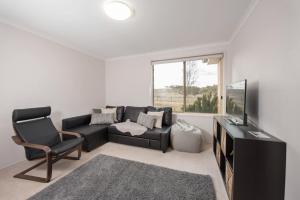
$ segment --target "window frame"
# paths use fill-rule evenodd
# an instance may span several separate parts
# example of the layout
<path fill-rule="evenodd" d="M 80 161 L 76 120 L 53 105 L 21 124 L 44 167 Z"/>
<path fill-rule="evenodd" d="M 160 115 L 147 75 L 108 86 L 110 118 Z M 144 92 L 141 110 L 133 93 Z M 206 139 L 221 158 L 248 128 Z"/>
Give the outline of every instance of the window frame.
<path fill-rule="evenodd" d="M 217 54 L 212 54 L 196 56 L 185 57 L 168 59 L 160 60 L 155 60 L 151 61 L 152 73 L 152 102 L 152 106 L 154 106 L 154 89 L 155 91 L 154 84 L 154 68 L 155 64 L 160 64 L 176 62 L 183 62 L 183 88 L 184 98 L 183 103 L 184 111 L 182 112 L 175 112 L 173 113 L 180 114 L 184 114 L 189 115 L 187 114 L 196 115 L 216 115 L 224 113 L 223 108 L 224 102 L 223 94 L 224 80 L 223 76 L 224 58 L 224 53 L 215 53 Z M 220 57 L 221 59 L 219 64 L 218 65 L 218 112 L 216 113 L 211 113 L 191 112 L 186 112 L 186 62 L 188 61 L 199 60 L 204 58 L 208 58 L 211 57 Z"/>

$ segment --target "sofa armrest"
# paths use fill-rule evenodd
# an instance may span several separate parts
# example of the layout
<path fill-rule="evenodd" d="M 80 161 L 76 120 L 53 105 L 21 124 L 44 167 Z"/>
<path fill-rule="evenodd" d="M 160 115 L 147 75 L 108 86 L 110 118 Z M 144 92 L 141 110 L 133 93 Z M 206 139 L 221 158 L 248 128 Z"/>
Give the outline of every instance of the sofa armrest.
<path fill-rule="evenodd" d="M 68 118 L 62 120 L 62 130 L 64 131 L 73 129 L 80 126 L 87 125 L 90 123 L 91 119 L 91 114 L 87 115 L 77 116 L 76 117 Z"/>
<path fill-rule="evenodd" d="M 169 146 L 170 142 L 170 138 L 171 126 L 169 126 L 167 130 L 167 131 L 162 132 L 161 135 L 161 149 L 163 152 L 164 153 L 166 152 Z"/>

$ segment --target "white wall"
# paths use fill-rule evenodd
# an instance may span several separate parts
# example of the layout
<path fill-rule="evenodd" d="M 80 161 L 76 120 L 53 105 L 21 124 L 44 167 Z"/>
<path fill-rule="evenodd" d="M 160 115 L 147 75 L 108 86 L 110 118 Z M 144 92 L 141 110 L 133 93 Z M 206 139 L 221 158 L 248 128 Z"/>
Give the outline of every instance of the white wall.
<path fill-rule="evenodd" d="M 13 109 L 51 105 L 52 109 L 52 117 L 57 128 L 60 128 L 62 118 L 77 115 L 88 113 L 94 107 L 104 106 L 105 100 L 105 69 L 104 62 L 98 60 L 61 46 L 57 44 L 4 24 L 0 24 L 0 106 L 0 168 L 4 167 L 24 159 L 24 149 L 13 143 L 11 136 L 14 135 L 11 118 Z"/>
<path fill-rule="evenodd" d="M 252 120 L 256 122 L 260 127 L 287 142 L 287 165 L 286 196 L 286 200 L 300 199 L 300 192 L 299 188 L 300 182 L 300 141 L 299 126 L 300 80 L 300 68 L 299 63 L 300 41 L 299 37 L 300 33 L 300 4 L 299 0 L 261 0 L 252 14 L 237 36 L 229 46 L 229 61 L 232 66 L 232 77 L 233 81 L 247 78 L 249 82 L 249 104 L 248 111 Z"/>
<path fill-rule="evenodd" d="M 225 53 L 226 45 L 228 44 L 216 44 L 214 45 L 210 45 L 198 47 L 185 48 L 145 54 L 125 57 L 108 60 L 106 62 L 106 104 L 113 105 L 122 105 L 143 106 L 152 105 L 152 70 L 151 61 L 156 60 L 168 59 L 192 56 L 196 56 L 217 53 Z M 178 115 L 178 118 L 184 119 L 200 127 L 210 134 L 212 131 L 212 115 L 199 116 L 191 115 L 187 115 Z M 226 65 L 226 56 L 225 59 L 225 81 L 226 83 L 230 75 L 231 71 L 227 70 Z"/>

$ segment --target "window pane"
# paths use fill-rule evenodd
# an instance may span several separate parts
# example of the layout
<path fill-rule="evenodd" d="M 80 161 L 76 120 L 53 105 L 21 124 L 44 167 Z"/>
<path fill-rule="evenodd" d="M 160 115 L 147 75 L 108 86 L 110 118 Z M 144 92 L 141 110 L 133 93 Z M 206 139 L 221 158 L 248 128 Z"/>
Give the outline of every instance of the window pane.
<path fill-rule="evenodd" d="M 204 60 L 186 61 L 186 112 L 212 113 L 218 113 L 218 63 L 212 60 L 206 59 L 202 59 Z"/>
<path fill-rule="evenodd" d="M 175 62 L 173 63 L 155 64 L 154 67 L 154 106 L 161 107 L 168 107 L 166 106 L 172 107 L 174 112 L 182 112 L 184 107 L 183 84 L 183 62 Z"/>

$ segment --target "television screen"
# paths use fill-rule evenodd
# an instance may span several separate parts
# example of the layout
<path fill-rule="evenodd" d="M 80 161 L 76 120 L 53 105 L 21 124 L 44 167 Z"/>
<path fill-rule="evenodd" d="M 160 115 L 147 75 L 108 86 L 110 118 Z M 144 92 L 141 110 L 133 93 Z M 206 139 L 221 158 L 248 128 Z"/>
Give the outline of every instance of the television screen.
<path fill-rule="evenodd" d="M 244 80 L 243 81 L 230 84 L 231 85 L 226 86 L 226 113 L 234 117 L 244 120 L 245 116 L 246 96 L 246 86 L 247 82 L 248 81 Z"/>

